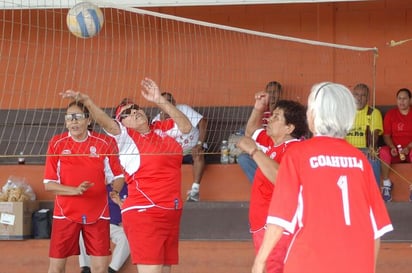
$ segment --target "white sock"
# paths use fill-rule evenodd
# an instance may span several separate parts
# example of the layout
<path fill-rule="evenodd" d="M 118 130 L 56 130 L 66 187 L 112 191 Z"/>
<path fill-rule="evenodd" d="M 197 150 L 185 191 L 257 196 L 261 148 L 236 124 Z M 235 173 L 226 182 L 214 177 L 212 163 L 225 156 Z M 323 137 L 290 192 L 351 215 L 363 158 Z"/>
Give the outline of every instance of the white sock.
<path fill-rule="evenodd" d="M 197 192 L 199 192 L 200 186 L 200 184 L 196 182 L 195 181 L 192 185 L 192 191 Z"/>
<path fill-rule="evenodd" d="M 383 182 L 383 186 L 390 187 L 392 184 L 390 180 L 388 179 L 384 179 Z"/>

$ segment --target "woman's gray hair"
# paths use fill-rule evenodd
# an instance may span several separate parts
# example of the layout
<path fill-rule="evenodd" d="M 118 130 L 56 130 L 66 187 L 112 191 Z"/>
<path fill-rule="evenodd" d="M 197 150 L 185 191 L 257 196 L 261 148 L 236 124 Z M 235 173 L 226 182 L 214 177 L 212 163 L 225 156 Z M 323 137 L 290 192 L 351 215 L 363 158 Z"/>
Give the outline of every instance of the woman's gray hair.
<path fill-rule="evenodd" d="M 349 89 L 343 85 L 330 82 L 324 82 L 313 85 L 308 100 L 308 111 L 312 116 L 314 124 L 313 125 L 315 130 L 314 134 L 340 138 L 344 138 L 352 127 L 356 113 L 356 106 L 354 98 Z"/>

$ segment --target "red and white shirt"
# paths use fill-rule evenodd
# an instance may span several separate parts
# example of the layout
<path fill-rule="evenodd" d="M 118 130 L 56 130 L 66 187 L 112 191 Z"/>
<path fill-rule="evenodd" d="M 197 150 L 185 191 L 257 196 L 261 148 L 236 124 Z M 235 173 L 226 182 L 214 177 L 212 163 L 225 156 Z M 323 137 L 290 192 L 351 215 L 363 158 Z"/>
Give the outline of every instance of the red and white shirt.
<path fill-rule="evenodd" d="M 168 118 L 165 123 L 160 120 L 160 114 L 156 115 L 152 122 L 155 129 L 160 129 L 176 140 L 182 147 L 184 155 L 190 154 L 193 147 L 196 146 L 199 139 L 199 131 L 198 127 L 199 122 L 203 119 L 202 115 L 189 106 L 184 104 L 177 104 L 176 107 L 179 110 L 188 118 L 192 125 L 192 129 L 188 134 L 183 134 L 177 127 L 177 126 L 173 120 L 174 119 Z M 161 125 L 165 128 L 160 128 Z"/>
<path fill-rule="evenodd" d="M 125 127 L 120 123 L 121 134 L 114 136 L 118 145 L 120 154 L 120 161 L 125 170 L 128 187 L 128 195 L 122 207 L 122 213 L 129 210 L 136 209 L 143 209 L 153 207 L 157 207 L 165 209 L 180 209 L 184 206 L 181 197 L 181 167 L 183 155 L 181 146 L 172 138 L 160 130 L 154 130 L 152 127 L 150 132 L 146 134 L 141 134 L 135 130 Z"/>
<path fill-rule="evenodd" d="M 321 136 L 317 136 L 300 143 L 297 143 L 288 149 L 280 165 L 267 219 L 267 223 L 275 224 L 294 234 L 285 263 L 284 272 L 354 272 L 374 272 L 374 240 L 393 229 L 385 206 L 383 202 L 370 165 L 366 157 L 357 149 L 343 139 Z"/>
<path fill-rule="evenodd" d="M 274 184 L 266 178 L 260 168 L 257 168 L 252 186 L 249 211 L 249 223 L 251 232 L 257 232 L 265 227 L 268 211 L 274 188 Z M 297 139 L 290 140 L 279 145 L 275 145 L 264 129 L 259 129 L 254 133 L 252 137 L 257 143 L 266 148 L 265 154 L 278 163 L 280 163 L 283 156 L 287 148 L 298 141 Z"/>
<path fill-rule="evenodd" d="M 53 218 L 67 218 L 74 222 L 83 223 L 92 223 L 101 218 L 105 219 L 109 219 L 108 203 L 107 196 L 105 174 L 105 169 L 109 165 L 113 173 L 115 178 L 123 177 L 123 173 L 118 156 L 118 150 L 114 139 L 108 136 L 94 132 L 88 132 L 87 138 L 83 141 L 79 142 L 74 140 L 68 132 L 52 137 L 49 143 L 45 166 L 44 183 L 55 182 L 65 185 L 76 187 L 84 181 L 88 181 L 95 184 L 82 194 L 77 196 L 56 195 L 55 200 L 54 213 Z"/>

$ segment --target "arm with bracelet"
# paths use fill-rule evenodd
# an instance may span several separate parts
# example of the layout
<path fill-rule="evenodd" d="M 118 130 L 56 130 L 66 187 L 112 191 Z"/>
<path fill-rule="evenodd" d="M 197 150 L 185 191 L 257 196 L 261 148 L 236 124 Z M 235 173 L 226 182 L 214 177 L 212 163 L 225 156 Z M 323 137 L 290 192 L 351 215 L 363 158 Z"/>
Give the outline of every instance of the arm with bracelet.
<path fill-rule="evenodd" d="M 255 141 L 251 138 L 245 136 L 240 139 L 237 144 L 237 147 L 248 153 L 253 160 L 257 163 L 259 167 L 262 172 L 271 183 L 274 183 L 276 177 L 279 164 L 268 156 L 257 146 Z"/>

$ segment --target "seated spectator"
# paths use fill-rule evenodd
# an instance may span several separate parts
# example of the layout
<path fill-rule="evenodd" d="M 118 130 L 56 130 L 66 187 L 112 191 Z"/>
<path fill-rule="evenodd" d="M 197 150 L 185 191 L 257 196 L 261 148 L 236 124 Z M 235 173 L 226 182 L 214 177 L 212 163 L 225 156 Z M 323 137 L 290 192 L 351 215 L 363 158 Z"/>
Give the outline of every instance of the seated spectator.
<path fill-rule="evenodd" d="M 353 127 L 345 137 L 347 141 L 360 150 L 366 155 L 373 169 L 375 177 L 378 187 L 380 187 L 380 162 L 377 157 L 378 149 L 378 141 L 379 135 L 381 135 L 383 131 L 382 116 L 379 110 L 368 105 L 369 97 L 369 88 L 366 84 L 360 83 L 353 88 L 352 93 L 355 99 L 357 110 Z"/>
<path fill-rule="evenodd" d="M 252 137 L 252 135 L 257 129 L 266 127 L 267 121 L 275 107 L 281 96 L 282 91 L 282 87 L 280 83 L 275 81 L 270 81 L 266 86 L 265 91 L 269 96 L 268 102 L 264 111 L 257 111 L 256 107 L 254 107 L 246 125 L 245 136 Z M 247 176 L 249 180 L 252 184 L 257 167 L 256 162 L 251 158 L 249 154 L 245 153 L 242 153 L 237 156 L 237 161 L 240 166 Z M 261 146 L 260 148 L 265 151 L 268 148 Z"/>
<path fill-rule="evenodd" d="M 186 116 L 190 121 L 192 125 L 192 129 L 190 133 L 186 134 L 182 134 L 171 128 L 169 130 L 165 130 L 168 135 L 174 138 L 183 148 L 183 164 L 193 164 L 193 182 L 190 190 L 188 190 L 187 197 L 187 201 L 195 202 L 199 201 L 199 197 L 200 185 L 205 166 L 205 162 L 204 153 L 207 148 L 207 144 L 205 143 L 207 127 L 207 119 L 188 105 L 182 104 L 177 104 L 171 93 L 163 92 L 162 95 Z M 170 117 L 164 112 L 161 112 L 153 119 L 152 123 L 156 123 L 158 121 L 164 121 Z"/>
<path fill-rule="evenodd" d="M 410 111 L 411 97 L 411 91 L 406 88 L 401 88 L 396 95 L 397 107 L 388 111 L 385 115 L 383 125 L 384 130 L 383 137 L 385 144 L 380 150 L 379 155 L 382 161 L 381 167 L 383 183 L 382 193 L 384 201 L 388 202 L 392 200 L 392 195 L 391 193 L 393 185 L 389 178 L 390 165 L 394 163 L 407 162 L 412 162 L 412 155 L 410 151 L 412 148 L 412 111 Z M 410 202 L 412 198 L 410 194 Z"/>

